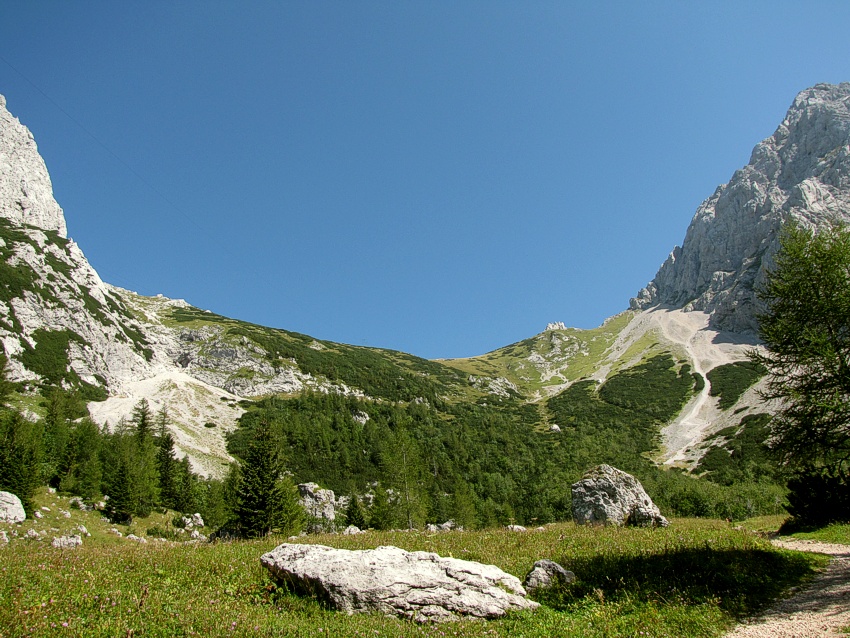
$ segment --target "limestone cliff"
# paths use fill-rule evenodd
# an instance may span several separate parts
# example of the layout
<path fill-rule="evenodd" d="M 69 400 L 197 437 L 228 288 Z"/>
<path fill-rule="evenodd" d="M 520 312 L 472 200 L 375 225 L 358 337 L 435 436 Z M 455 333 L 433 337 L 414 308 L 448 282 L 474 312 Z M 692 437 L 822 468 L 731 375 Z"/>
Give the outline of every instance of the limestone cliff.
<path fill-rule="evenodd" d="M 776 132 L 754 148 L 748 165 L 737 171 L 728 183 L 719 187 L 696 211 L 681 247 L 674 248 L 654 279 L 631 300 L 632 309 L 643 309 L 658 305 L 710 312 L 712 328 L 750 334 L 757 330 L 758 301 L 754 292 L 764 281 L 765 271 L 777 249 L 780 228 L 787 219 L 808 226 L 820 226 L 832 219 L 850 221 L 850 82 L 837 85 L 819 84 L 798 94 Z"/>

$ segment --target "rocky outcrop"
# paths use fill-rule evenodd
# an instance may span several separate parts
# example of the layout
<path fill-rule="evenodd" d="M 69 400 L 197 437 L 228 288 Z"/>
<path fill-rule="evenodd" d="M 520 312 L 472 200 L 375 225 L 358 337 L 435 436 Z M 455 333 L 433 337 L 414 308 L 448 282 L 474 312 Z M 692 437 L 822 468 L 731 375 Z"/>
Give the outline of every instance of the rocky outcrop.
<path fill-rule="evenodd" d="M 525 598 L 525 591 L 517 578 L 493 566 L 451 558 L 444 558 L 429 552 L 409 552 L 395 547 L 385 546 L 370 550 L 351 551 L 316 545 L 283 544 L 261 557 L 260 562 L 274 577 L 296 590 L 326 599 L 334 608 L 350 613 L 380 613 L 402 617 L 421 622 L 458 620 L 463 617 L 496 618 L 510 611 L 535 609 L 539 604 Z"/>
<path fill-rule="evenodd" d="M 819 227 L 833 220 L 850 221 L 850 82 L 837 85 L 819 84 L 798 94 L 786 116 L 773 135 L 756 145 L 748 165 L 736 172 L 728 183 L 719 187 L 698 209 L 688 229 L 682 246 L 674 249 L 651 282 L 630 302 L 633 309 L 641 309 L 659 305 L 710 312 L 712 328 L 741 333 L 757 331 L 756 315 L 761 308 L 754 292 L 764 283 L 765 272 L 777 250 L 780 228 L 785 221 L 792 220 L 806 227 Z"/>
<path fill-rule="evenodd" d="M 20 498 L 11 492 L 0 491 L 0 522 L 11 523 L 23 522 L 26 518 L 26 514 Z"/>
<path fill-rule="evenodd" d="M 578 524 L 630 525 L 644 527 L 654 526 L 665 527 L 669 524 L 652 501 L 638 480 L 631 475 L 605 464 L 596 467 L 587 472 L 580 481 L 572 485 L 572 504 L 574 521 Z"/>
<path fill-rule="evenodd" d="M 322 489 L 317 483 L 304 483 L 298 485 L 300 503 L 308 516 L 307 531 L 312 533 L 329 532 L 336 531 L 336 517 L 337 511 L 343 509 L 346 504 L 338 502 L 333 491 L 328 489 Z"/>

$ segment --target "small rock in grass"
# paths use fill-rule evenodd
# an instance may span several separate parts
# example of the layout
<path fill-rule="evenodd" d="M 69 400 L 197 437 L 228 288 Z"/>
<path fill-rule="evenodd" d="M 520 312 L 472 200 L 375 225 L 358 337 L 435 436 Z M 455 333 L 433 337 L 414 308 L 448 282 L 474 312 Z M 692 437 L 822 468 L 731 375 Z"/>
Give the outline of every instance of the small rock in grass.
<path fill-rule="evenodd" d="M 512 525 L 514 524 L 506 526 L 507 531 L 518 532 L 526 532 L 527 530 L 528 529 L 523 526 L 519 525 Z"/>
<path fill-rule="evenodd" d="M 557 563 L 547 559 L 543 559 L 536 562 L 531 570 L 527 575 L 524 581 L 523 585 L 529 592 L 550 587 L 557 584 L 566 584 L 575 581 L 575 574 L 567 570 Z"/>
<path fill-rule="evenodd" d="M 76 547 L 82 545 L 82 538 L 78 535 L 54 537 L 52 543 L 52 547 L 63 549 L 71 549 Z"/>

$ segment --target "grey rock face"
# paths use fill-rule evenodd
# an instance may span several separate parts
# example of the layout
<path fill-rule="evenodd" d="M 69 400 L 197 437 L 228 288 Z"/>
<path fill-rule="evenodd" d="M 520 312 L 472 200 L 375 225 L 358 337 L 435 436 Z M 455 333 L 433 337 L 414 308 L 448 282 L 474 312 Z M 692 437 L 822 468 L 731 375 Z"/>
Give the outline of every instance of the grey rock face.
<path fill-rule="evenodd" d="M 819 84 L 798 94 L 776 132 L 754 148 L 748 165 L 736 172 L 728 183 L 719 187 L 696 211 L 681 247 L 676 247 L 661 267 L 654 279 L 631 300 L 631 307 L 637 310 L 659 305 L 710 312 L 712 328 L 749 334 L 757 330 L 756 314 L 761 310 L 754 290 L 764 283 L 765 266 L 770 266 L 777 250 L 780 228 L 784 221 L 793 220 L 806 227 L 820 227 L 832 220 L 850 221 L 850 82 L 837 85 Z"/>
<path fill-rule="evenodd" d="M 638 480 L 629 474 L 605 464 L 596 467 L 586 473 L 580 481 L 572 485 L 572 503 L 574 520 L 578 524 L 603 524 L 666 527 L 669 523 L 652 501 Z"/>
<path fill-rule="evenodd" d="M 526 590 L 530 593 L 536 590 L 548 588 L 558 584 L 567 584 L 575 581 L 575 574 L 567 570 L 559 564 L 553 561 L 547 559 L 543 559 L 536 562 L 531 570 L 527 575 L 523 583 Z"/>
<path fill-rule="evenodd" d="M 309 517 L 307 532 L 330 532 L 335 531 L 337 502 L 333 490 L 323 489 L 316 483 L 304 483 L 297 486 L 300 494 L 300 502 Z"/>
<path fill-rule="evenodd" d="M 68 236 L 63 212 L 54 199 L 51 181 L 44 162 L 39 153 L 33 135 L 24 125 L 7 110 L 5 98 L 0 96 L 0 173 L 0 216 L 11 220 L 18 224 L 27 224 L 47 230 L 54 230 L 62 237 Z"/>
<path fill-rule="evenodd" d="M 349 613 L 380 613 L 412 619 L 419 622 L 456 620 L 462 617 L 495 618 L 513 610 L 535 609 L 538 604 L 525 598 L 525 591 L 517 578 L 493 566 L 451 558 L 444 558 L 429 552 L 410 552 L 391 546 L 379 547 L 373 550 L 350 551 L 315 545 L 283 544 L 260 558 L 261 562 L 277 579 L 303 591 L 325 598 L 336 608 Z"/>
<path fill-rule="evenodd" d="M 23 522 L 26 518 L 26 514 L 21 501 L 18 496 L 9 492 L 0 491 L 0 522 L 12 523 Z"/>

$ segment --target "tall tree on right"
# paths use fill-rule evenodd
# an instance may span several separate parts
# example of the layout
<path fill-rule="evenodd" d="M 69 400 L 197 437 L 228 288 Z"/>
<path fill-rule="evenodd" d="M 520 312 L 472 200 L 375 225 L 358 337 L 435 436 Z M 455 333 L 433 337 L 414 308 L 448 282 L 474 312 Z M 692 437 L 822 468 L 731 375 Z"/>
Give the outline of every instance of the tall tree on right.
<path fill-rule="evenodd" d="M 784 464 L 791 467 L 823 467 L 835 472 L 846 473 L 850 456 L 850 229 L 837 225 L 815 232 L 790 224 L 783 231 L 780 248 L 760 295 L 768 310 L 759 316 L 761 338 L 768 350 L 753 353 L 753 359 L 768 368 L 769 378 L 764 398 L 779 400 L 779 411 L 772 423 L 774 447 L 780 454 Z"/>
<path fill-rule="evenodd" d="M 768 273 L 766 284 L 759 295 L 768 310 L 759 316 L 760 334 L 767 351 L 753 353 L 751 358 L 767 368 L 769 376 L 763 398 L 777 401 L 778 411 L 771 424 L 773 447 L 785 467 L 795 471 L 795 476 L 789 481 L 791 512 L 795 517 L 817 523 L 847 519 L 850 515 L 850 368 L 850 229 L 837 223 L 815 232 L 789 223 L 784 229 L 774 266 Z M 812 502 L 812 495 L 819 495 L 820 502 Z M 822 520 L 811 520 L 814 515 Z"/>

